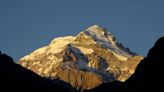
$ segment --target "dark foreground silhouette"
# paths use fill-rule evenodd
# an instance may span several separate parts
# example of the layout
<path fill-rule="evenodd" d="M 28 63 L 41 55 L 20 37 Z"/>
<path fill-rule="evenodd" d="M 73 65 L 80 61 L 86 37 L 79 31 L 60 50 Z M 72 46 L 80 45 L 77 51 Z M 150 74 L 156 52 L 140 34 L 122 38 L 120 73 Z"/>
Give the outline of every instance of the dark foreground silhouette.
<path fill-rule="evenodd" d="M 26 69 L 19 65 L 14 63 L 11 57 L 7 56 L 8 55 L 2 54 L 0 52 L 0 92 L 32 92 L 64 92 L 74 92 L 75 90 L 69 85 L 62 81 L 56 80 L 57 81 L 53 83 L 47 79 L 42 78 L 33 72 L 27 69 Z"/>
<path fill-rule="evenodd" d="M 164 82 L 164 77 L 163 73 L 164 69 L 164 37 L 161 37 L 155 44 L 153 48 L 151 48 L 146 58 L 142 60 L 140 64 L 138 65 L 135 73 L 125 82 L 124 83 L 116 81 L 111 83 L 105 83 L 91 90 L 84 92 L 148 92 L 149 90 L 155 92 L 163 92 L 164 90 L 163 84 Z M 31 92 L 39 92 L 37 91 L 44 92 L 75 92 L 75 91 L 71 86 L 66 83 L 62 81 L 56 80 L 56 82 L 52 83 L 52 82 L 39 76 L 31 71 L 22 67 L 22 66 L 15 64 L 12 59 L 8 56 L 0 53 L 0 92 L 6 92 L 10 91 L 17 92 L 22 92 L 26 91 Z"/>
<path fill-rule="evenodd" d="M 123 83 L 119 82 L 115 82 L 103 84 L 99 86 L 98 87 L 88 91 L 84 91 L 87 92 L 147 92 L 151 91 L 156 92 L 164 92 L 164 85 L 163 87 L 164 79 L 164 45 L 164 37 L 161 37 L 155 44 L 153 48 L 151 48 L 146 58 L 142 60 L 138 66 L 137 65 L 136 71 L 127 81 Z"/>

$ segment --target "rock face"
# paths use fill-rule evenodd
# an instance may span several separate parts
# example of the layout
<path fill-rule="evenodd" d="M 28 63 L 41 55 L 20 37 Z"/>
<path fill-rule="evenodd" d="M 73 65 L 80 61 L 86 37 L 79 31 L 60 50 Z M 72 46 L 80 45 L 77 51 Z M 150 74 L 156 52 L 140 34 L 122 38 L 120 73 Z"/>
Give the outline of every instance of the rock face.
<path fill-rule="evenodd" d="M 49 78 L 53 80 L 54 79 L 59 79 L 69 83 L 75 88 L 79 90 L 84 90 L 82 89 L 88 90 L 94 88 L 99 85 L 103 83 L 107 83 L 115 80 L 124 81 L 128 79 L 134 72 L 136 67 L 140 61 L 144 58 L 143 57 L 138 55 L 137 54 L 132 52 L 117 41 L 115 37 L 105 29 L 97 25 L 93 25 L 84 31 L 80 32 L 77 36 L 69 36 L 56 38 L 47 46 L 40 48 L 36 50 L 30 54 L 20 59 L 19 64 L 20 64 L 24 67 L 33 71 L 39 75 L 43 77 Z"/>
<path fill-rule="evenodd" d="M 47 79 L 43 78 L 31 71 L 17 64 L 15 64 L 11 57 L 10 57 L 5 54 L 1 54 L 0 52 L 0 75 L 1 73 L 0 80 L 0 92 L 20 92 L 24 91 L 29 92 L 62 92 L 76 92 L 76 90 L 71 87 L 71 86 L 64 82 L 63 81 L 55 80 L 53 82 Z"/>
<path fill-rule="evenodd" d="M 164 91 L 163 86 L 164 85 L 160 85 L 160 83 L 164 83 L 163 67 L 164 63 L 164 37 L 160 37 L 162 38 L 158 39 L 154 46 L 150 49 L 148 54 L 146 58 L 142 60 L 140 64 L 137 66 L 136 71 L 126 82 L 126 85 L 128 85 L 130 89 L 131 92 L 138 92 L 145 91 L 149 90 L 154 91 L 160 92 L 159 91 L 163 92 Z"/>
<path fill-rule="evenodd" d="M 164 63 L 164 37 L 161 37 L 149 51 L 147 57 L 142 60 L 137 67 L 135 72 L 129 79 L 124 82 L 115 81 L 110 83 L 104 83 L 97 87 L 93 89 L 84 91 L 85 92 L 119 92 L 146 92 L 150 90 L 154 92 L 162 92 L 164 91 L 162 83 L 164 83 L 163 67 Z"/>

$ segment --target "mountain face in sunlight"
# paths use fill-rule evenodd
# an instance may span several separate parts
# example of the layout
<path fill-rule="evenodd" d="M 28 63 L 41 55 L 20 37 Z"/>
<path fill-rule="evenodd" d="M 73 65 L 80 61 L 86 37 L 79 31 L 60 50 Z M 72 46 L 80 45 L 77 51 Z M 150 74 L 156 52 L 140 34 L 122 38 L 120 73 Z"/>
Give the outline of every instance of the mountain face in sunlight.
<path fill-rule="evenodd" d="M 25 68 L 20 65 L 14 63 L 13 59 L 9 56 L 0 52 L 0 75 L 1 73 L 0 80 L 0 92 L 23 92 L 21 91 L 30 92 L 77 92 L 73 87 L 72 89 L 71 85 L 62 81 L 58 80 L 51 81 L 47 79 L 43 78 L 30 70 L 29 70 Z"/>
<path fill-rule="evenodd" d="M 54 38 L 51 42 L 51 43 L 46 46 L 40 48 L 36 50 L 30 54 L 23 57 L 19 60 L 19 64 L 26 68 L 31 70 L 39 75 L 43 77 L 50 78 L 51 80 L 58 79 L 59 79 L 71 84 L 73 87 L 79 90 L 83 90 L 81 89 L 87 90 L 92 89 L 98 86 L 103 83 L 108 83 L 115 80 L 122 81 L 122 82 L 128 79 L 135 71 L 135 69 L 138 64 L 143 58 L 143 57 L 139 55 L 129 50 L 131 49 L 126 48 L 120 43 L 119 43 L 113 35 L 104 28 L 101 27 L 97 25 L 93 25 L 75 36 L 69 36 Z"/>
<path fill-rule="evenodd" d="M 85 92 L 147 92 L 149 90 L 156 92 L 164 92 L 163 85 L 159 85 L 159 83 L 164 83 L 163 67 L 164 63 L 164 53 L 163 55 L 164 49 L 164 36 L 163 36 L 157 40 L 155 44 L 149 51 L 146 57 L 138 64 L 134 74 L 130 75 L 132 76 L 124 82 L 115 81 L 108 83 L 104 83 L 97 87 L 93 89 L 89 90 L 82 91 Z"/>

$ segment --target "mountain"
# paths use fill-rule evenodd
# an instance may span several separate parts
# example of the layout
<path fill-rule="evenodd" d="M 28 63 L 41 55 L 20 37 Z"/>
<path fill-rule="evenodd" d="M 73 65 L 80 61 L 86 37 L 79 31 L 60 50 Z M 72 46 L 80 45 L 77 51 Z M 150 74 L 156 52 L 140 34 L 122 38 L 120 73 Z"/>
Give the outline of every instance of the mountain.
<path fill-rule="evenodd" d="M 62 81 L 58 80 L 54 80 L 53 82 L 47 79 L 41 77 L 30 70 L 27 69 L 19 65 L 14 63 L 13 59 L 5 54 L 1 54 L 0 52 L 0 75 L 1 73 L 0 80 L 0 92 L 12 92 L 10 91 L 16 92 L 20 92 L 24 91 L 31 92 L 35 91 L 37 92 L 41 91 L 39 92 L 75 92 L 75 89 L 74 89 L 68 84 Z"/>
<path fill-rule="evenodd" d="M 137 67 L 135 72 L 129 79 L 124 82 L 115 81 L 110 83 L 104 83 L 97 87 L 93 89 L 88 91 L 89 90 L 83 91 L 86 92 L 120 92 L 145 92 L 149 91 L 158 92 L 162 92 L 164 91 L 163 87 L 164 79 L 163 71 L 164 59 L 164 37 L 160 37 L 162 38 L 158 39 L 154 46 L 150 49 L 148 54 L 147 57 L 142 60 Z"/>
<path fill-rule="evenodd" d="M 163 90 L 164 91 L 162 83 L 164 83 L 163 77 L 164 78 L 163 72 L 164 58 L 164 37 L 160 37 L 162 38 L 158 39 L 154 46 L 150 49 L 148 54 L 146 58 L 143 60 L 141 62 L 137 67 L 136 72 L 126 81 L 126 85 L 129 85 L 129 88 L 131 88 L 131 91 L 139 92 L 144 90 L 145 91 L 149 90 L 153 91 L 157 91 L 158 92 Z"/>
<path fill-rule="evenodd" d="M 57 79 L 62 80 L 68 83 L 69 83 L 75 88 L 79 90 L 89 90 L 94 88 L 98 86 L 103 83 L 108 83 L 117 80 L 122 82 L 126 80 L 134 73 L 135 69 L 138 64 L 143 58 L 142 56 L 138 55 L 130 50 L 129 48 L 125 48 L 122 44 L 118 42 L 114 36 L 104 28 L 101 27 L 97 25 L 93 25 L 75 36 L 71 36 L 59 37 L 54 39 L 46 46 L 40 48 L 25 56 L 19 60 L 19 64 L 26 68 L 31 70 L 41 76 L 45 78 L 48 78 L 52 80 Z"/>
<path fill-rule="evenodd" d="M 164 49 L 164 37 L 161 37 L 155 44 L 153 48 L 151 48 L 147 56 L 147 57 L 142 60 L 141 61 L 137 67 L 135 73 L 128 79 L 125 82 L 113 81 L 109 83 L 104 83 L 97 87 L 93 89 L 89 90 L 85 90 L 84 92 L 132 92 L 140 92 L 145 91 L 145 92 L 150 90 L 153 91 L 162 92 L 164 91 L 162 83 L 164 82 L 163 77 L 163 69 L 164 53 L 163 55 Z M 28 92 L 32 91 L 51 92 L 76 92 L 71 86 L 64 82 L 59 80 L 54 80 L 53 82 L 47 79 L 41 77 L 30 70 L 27 69 L 19 65 L 14 63 L 11 57 L 8 56 L 0 53 L 0 75 L 1 73 L 0 80 L 0 91 L 6 91 L 4 92 L 12 91 L 17 92 L 28 91 Z"/>

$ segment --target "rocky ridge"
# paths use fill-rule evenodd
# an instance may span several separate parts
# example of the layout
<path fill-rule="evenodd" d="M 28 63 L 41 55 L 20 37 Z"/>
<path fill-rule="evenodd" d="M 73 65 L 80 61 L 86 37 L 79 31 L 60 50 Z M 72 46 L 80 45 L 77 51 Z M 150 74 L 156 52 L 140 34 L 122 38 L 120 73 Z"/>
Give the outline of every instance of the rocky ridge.
<path fill-rule="evenodd" d="M 71 84 L 73 87 L 79 90 L 83 90 L 83 89 L 87 90 L 92 89 L 103 83 L 107 83 L 115 80 L 124 81 L 128 79 L 134 72 L 136 67 L 140 61 L 144 58 L 143 57 L 135 53 L 130 51 L 129 49 L 124 47 L 123 45 L 119 43 L 113 35 L 105 29 L 97 25 L 94 25 L 81 32 L 76 36 L 68 36 L 56 38 L 52 40 L 50 44 L 44 47 L 38 49 L 31 53 L 32 54 L 27 55 L 20 59 L 19 64 L 20 64 L 24 67 L 31 70 L 39 75 L 43 77 L 50 78 L 51 80 L 58 79 L 59 79 Z"/>

